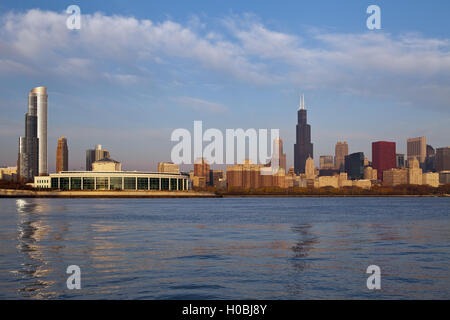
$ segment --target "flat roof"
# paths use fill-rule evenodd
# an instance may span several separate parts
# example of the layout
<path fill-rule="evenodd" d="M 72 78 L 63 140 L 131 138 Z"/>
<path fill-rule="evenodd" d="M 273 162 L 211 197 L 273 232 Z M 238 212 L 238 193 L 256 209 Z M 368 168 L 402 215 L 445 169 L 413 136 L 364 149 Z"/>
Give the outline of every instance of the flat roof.
<path fill-rule="evenodd" d="M 58 173 L 51 173 L 50 175 L 72 174 L 110 174 L 131 175 L 140 175 L 147 174 L 166 175 L 180 175 L 189 176 L 189 173 L 183 172 L 178 173 L 164 172 L 152 172 L 132 171 L 62 171 Z"/>

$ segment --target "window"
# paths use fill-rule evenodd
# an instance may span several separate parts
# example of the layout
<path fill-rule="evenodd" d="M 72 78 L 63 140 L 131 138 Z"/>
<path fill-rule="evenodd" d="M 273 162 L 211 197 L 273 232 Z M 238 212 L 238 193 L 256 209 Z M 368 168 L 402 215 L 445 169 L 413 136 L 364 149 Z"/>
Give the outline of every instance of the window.
<path fill-rule="evenodd" d="M 177 179 L 173 178 L 171 178 L 170 181 L 170 187 L 171 185 L 170 189 L 173 190 L 177 190 Z"/>
<path fill-rule="evenodd" d="M 57 189 L 58 187 L 58 178 L 51 178 L 51 188 L 53 188 Z"/>
<path fill-rule="evenodd" d="M 148 178 L 137 178 L 137 189 L 140 190 L 148 190 Z"/>
<path fill-rule="evenodd" d="M 150 190 L 159 190 L 159 178 L 150 178 Z"/>
<path fill-rule="evenodd" d="M 69 178 L 63 177 L 65 178 L 60 178 L 60 189 L 63 190 L 69 190 Z"/>
<path fill-rule="evenodd" d="M 125 177 L 124 180 L 124 189 L 127 190 L 136 190 L 136 178 L 134 177 Z"/>
<path fill-rule="evenodd" d="M 108 190 L 108 178 L 106 177 L 97 177 L 96 180 L 96 190 Z"/>
<path fill-rule="evenodd" d="M 122 177 L 111 177 L 110 180 L 110 190 L 122 190 L 123 186 L 122 185 Z"/>
<path fill-rule="evenodd" d="M 72 177 L 71 180 L 71 190 L 81 190 L 81 177 Z"/>
<path fill-rule="evenodd" d="M 86 178 L 88 177 L 84 177 L 83 180 L 83 190 L 94 190 L 94 178 L 92 177 Z"/>
<path fill-rule="evenodd" d="M 169 190 L 169 178 L 161 178 L 161 190 Z"/>

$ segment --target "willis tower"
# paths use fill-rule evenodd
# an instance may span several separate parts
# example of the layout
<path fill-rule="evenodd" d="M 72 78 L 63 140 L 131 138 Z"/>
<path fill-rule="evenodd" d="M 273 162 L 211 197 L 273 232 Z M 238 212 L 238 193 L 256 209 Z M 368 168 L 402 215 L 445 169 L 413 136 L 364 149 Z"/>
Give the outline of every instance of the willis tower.
<path fill-rule="evenodd" d="M 300 100 L 300 104 L 298 112 L 298 123 L 296 126 L 296 142 L 294 145 L 294 171 L 296 174 L 305 173 L 305 164 L 308 157 L 313 158 L 313 145 L 311 142 L 311 126 L 307 122 L 307 111 L 304 104 L 304 96 L 302 95 Z"/>

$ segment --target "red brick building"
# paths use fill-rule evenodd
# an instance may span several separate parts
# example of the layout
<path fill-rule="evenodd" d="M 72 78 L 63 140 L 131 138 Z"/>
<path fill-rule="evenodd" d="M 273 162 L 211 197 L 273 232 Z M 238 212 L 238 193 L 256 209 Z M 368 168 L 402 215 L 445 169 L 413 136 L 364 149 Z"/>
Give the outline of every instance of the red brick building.
<path fill-rule="evenodd" d="M 372 167 L 377 170 L 377 175 L 379 180 L 383 180 L 383 171 L 393 168 L 396 168 L 396 142 L 379 141 L 372 143 Z"/>

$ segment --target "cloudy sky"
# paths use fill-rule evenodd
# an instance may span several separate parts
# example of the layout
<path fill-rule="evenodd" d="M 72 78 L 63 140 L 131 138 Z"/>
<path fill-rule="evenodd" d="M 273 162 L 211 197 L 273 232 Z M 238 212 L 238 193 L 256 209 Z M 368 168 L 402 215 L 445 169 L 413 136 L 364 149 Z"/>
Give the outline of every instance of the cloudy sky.
<path fill-rule="evenodd" d="M 289 165 L 293 165 L 293 149 L 299 94 L 304 92 L 317 162 L 320 155 L 333 154 L 336 141 L 348 141 L 350 152 L 362 151 L 371 159 L 371 141 L 384 140 L 397 142 L 397 152 L 405 153 L 407 137 L 427 136 L 427 142 L 435 147 L 449 146 L 450 131 L 450 1 L 375 1 L 381 8 L 381 30 L 369 31 L 366 26 L 366 9 L 373 1 L 213 1 L 6 1 L 0 2 L 0 165 L 16 165 L 18 137 L 24 133 L 24 115 L 27 110 L 27 96 L 30 89 L 40 85 L 47 85 L 49 98 L 49 171 L 54 172 L 57 138 L 62 135 L 68 138 L 70 159 L 69 169 L 84 169 L 85 149 L 101 144 L 110 151 L 112 158 L 122 161 L 124 170 L 155 170 L 157 161 L 170 161 L 170 152 L 175 143 L 170 141 L 171 132 L 178 127 L 193 130 L 193 120 L 202 120 L 204 128 L 253 128 L 280 128 Z M 82 14 L 80 30 L 67 30 L 65 8 L 71 4 L 79 5 Z"/>

